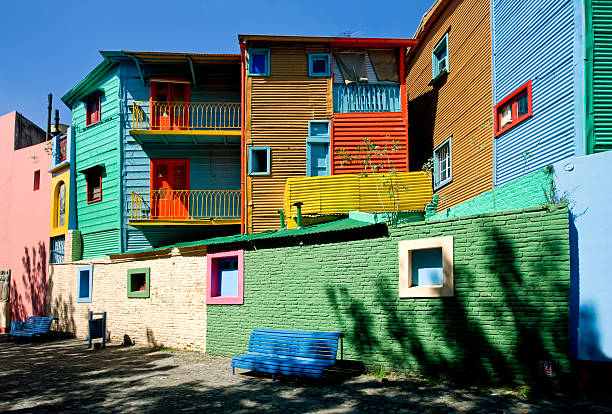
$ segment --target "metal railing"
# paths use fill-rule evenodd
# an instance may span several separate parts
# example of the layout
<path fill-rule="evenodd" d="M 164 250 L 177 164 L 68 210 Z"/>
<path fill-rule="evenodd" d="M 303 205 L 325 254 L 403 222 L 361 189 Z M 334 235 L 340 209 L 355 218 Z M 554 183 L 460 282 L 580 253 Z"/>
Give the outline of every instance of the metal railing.
<path fill-rule="evenodd" d="M 192 220 L 215 219 L 240 219 L 240 190 L 182 190 L 160 189 L 156 190 L 131 192 L 130 216 L 132 220 Z"/>
<path fill-rule="evenodd" d="M 340 84 L 333 84 L 333 104 L 335 113 L 372 112 L 401 112 L 401 105 L 400 88 L 399 84 L 379 84 L 353 83 L 348 85 Z"/>
<path fill-rule="evenodd" d="M 139 130 L 240 130 L 241 126 L 240 115 L 241 103 L 188 102 L 137 101 L 133 101 L 132 110 L 132 129 Z"/>

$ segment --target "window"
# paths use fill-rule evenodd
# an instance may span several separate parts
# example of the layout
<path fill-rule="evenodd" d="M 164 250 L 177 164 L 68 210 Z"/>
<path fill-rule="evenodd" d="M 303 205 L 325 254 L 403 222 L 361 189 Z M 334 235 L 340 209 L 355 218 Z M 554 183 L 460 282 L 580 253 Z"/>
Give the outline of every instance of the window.
<path fill-rule="evenodd" d="M 91 169 L 86 172 L 87 188 L 87 202 L 88 204 L 101 201 L 102 199 L 102 172 L 100 167 L 96 167 Z"/>
<path fill-rule="evenodd" d="M 269 49 L 248 49 L 248 72 L 249 76 L 270 76 L 270 54 Z"/>
<path fill-rule="evenodd" d="M 36 170 L 35 172 L 34 170 L 33 185 L 33 191 L 35 191 L 39 190 L 40 186 L 40 170 Z"/>
<path fill-rule="evenodd" d="M 149 298 L 150 294 L 150 268 L 137 268 L 135 269 L 128 269 L 127 278 L 127 298 Z"/>
<path fill-rule="evenodd" d="M 244 304 L 244 254 L 243 250 L 224 252 L 211 254 L 207 254 L 207 304 Z"/>
<path fill-rule="evenodd" d="M 249 147 L 248 169 L 249 175 L 270 175 L 270 147 Z"/>
<path fill-rule="evenodd" d="M 449 297 L 454 295 L 454 260 L 453 256 L 454 242 L 453 236 L 442 237 L 404 241 L 399 242 L 398 246 L 399 256 L 399 298 Z"/>
<path fill-rule="evenodd" d="M 433 79 L 435 79 L 439 76 L 449 72 L 448 45 L 448 34 L 447 32 L 434 49 L 432 53 L 432 63 Z"/>
<path fill-rule="evenodd" d="M 533 112 L 532 103 L 532 82 L 530 81 L 520 87 L 497 104 L 494 108 L 494 120 L 495 136 L 498 136 L 522 122 L 531 116 Z"/>
<path fill-rule="evenodd" d="M 451 138 L 449 138 L 445 141 L 434 150 L 434 190 L 438 189 L 452 181 L 452 165 L 451 142 Z"/>
<path fill-rule="evenodd" d="M 93 269 L 93 265 L 88 265 L 86 266 L 78 266 L 77 289 L 77 302 L 82 303 L 92 303 L 92 285 Z"/>
<path fill-rule="evenodd" d="M 307 161 L 307 168 L 306 175 L 309 177 L 330 175 L 330 157 L 329 153 L 330 141 L 330 125 L 329 121 L 309 121 L 309 135 L 307 139 L 306 157 Z"/>
<path fill-rule="evenodd" d="M 56 227 L 62 227 L 65 225 L 66 207 L 66 186 L 64 182 L 60 182 L 59 184 L 57 198 L 57 214 Z"/>
<path fill-rule="evenodd" d="M 101 120 L 101 94 L 98 93 L 91 96 L 87 99 L 85 103 L 86 107 L 86 126 L 94 124 Z"/>
<path fill-rule="evenodd" d="M 321 77 L 330 76 L 330 54 L 308 54 L 309 62 L 309 76 L 314 77 Z"/>

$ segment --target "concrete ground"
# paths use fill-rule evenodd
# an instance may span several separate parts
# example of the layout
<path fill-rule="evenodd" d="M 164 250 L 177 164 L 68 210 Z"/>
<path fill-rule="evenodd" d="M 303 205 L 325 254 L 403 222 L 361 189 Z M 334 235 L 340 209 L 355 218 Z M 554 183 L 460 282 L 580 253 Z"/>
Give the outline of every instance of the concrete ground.
<path fill-rule="evenodd" d="M 20 413 L 29 412 L 138 412 L 239 412 L 328 413 L 379 412 L 452 413 L 456 412 L 483 413 L 525 413 L 529 412 L 576 413 L 612 412 L 612 399 L 552 394 L 527 401 L 514 392 L 483 387 L 459 388 L 442 384 L 434 385 L 415 380 L 401 379 L 382 380 L 365 375 L 323 384 L 288 378 L 272 381 L 269 377 L 244 373 L 232 375 L 228 358 L 190 352 L 132 347 L 109 346 L 104 350 L 86 350 L 86 341 L 71 339 L 49 340 L 31 343 L 8 342 L 0 336 L 0 412 Z"/>

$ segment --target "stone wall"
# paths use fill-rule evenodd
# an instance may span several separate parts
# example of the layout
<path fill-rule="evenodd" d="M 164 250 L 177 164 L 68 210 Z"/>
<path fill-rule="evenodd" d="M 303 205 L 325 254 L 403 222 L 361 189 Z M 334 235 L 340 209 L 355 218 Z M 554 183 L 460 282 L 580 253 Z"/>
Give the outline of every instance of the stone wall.
<path fill-rule="evenodd" d="M 444 376 L 479 378 L 510 383 L 523 381 L 534 374 L 539 360 L 553 359 L 558 361 L 562 371 L 569 369 L 568 311 L 570 273 L 567 205 L 562 205 L 407 224 L 391 228 L 389 237 L 324 244 L 315 244 L 293 240 L 277 247 L 244 250 L 244 305 L 208 305 L 207 349 L 211 354 L 234 355 L 245 352 L 252 328 L 330 331 L 345 333 L 344 358 L 363 361 L 369 366 L 421 373 L 431 377 Z M 398 297 L 398 241 L 454 235 L 454 297 L 403 300 Z"/>
<path fill-rule="evenodd" d="M 155 346 L 165 346 L 206 351 L 206 261 L 205 250 L 193 248 L 187 251 L 175 248 L 152 256 L 123 256 L 50 265 L 48 315 L 58 316 L 61 330 L 74 333 L 78 338 L 88 338 L 88 311 L 107 312 L 107 329 L 111 334 L 111 341 L 122 342 L 125 334 L 137 343 Z M 127 298 L 127 269 L 150 267 L 150 298 Z M 93 264 L 92 303 L 77 303 L 77 284 L 78 266 Z M 71 237 L 75 234 L 71 231 L 67 236 L 66 259 L 70 258 Z"/>

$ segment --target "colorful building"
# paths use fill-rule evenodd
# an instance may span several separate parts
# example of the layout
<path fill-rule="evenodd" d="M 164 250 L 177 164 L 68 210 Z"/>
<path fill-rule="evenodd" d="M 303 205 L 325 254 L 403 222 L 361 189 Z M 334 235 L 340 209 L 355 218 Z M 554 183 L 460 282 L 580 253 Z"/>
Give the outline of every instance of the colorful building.
<path fill-rule="evenodd" d="M 304 215 L 319 216 L 347 215 L 349 210 L 365 206 L 367 211 L 390 210 L 377 200 L 372 203 L 364 202 L 367 197 L 376 198 L 375 182 L 359 185 L 357 177 L 320 178 L 324 177 L 364 172 L 358 148 L 366 146 L 365 139 L 383 154 L 373 154 L 372 163 L 381 164 L 380 171 L 409 172 L 408 117 L 406 100 L 405 61 L 406 49 L 417 44 L 413 39 L 384 39 L 240 35 L 239 40 L 243 59 L 244 119 L 243 139 L 244 233 L 251 233 L 280 228 L 279 210 L 284 210 L 291 224 L 297 213 L 294 202 L 303 202 Z M 402 198 L 413 201 L 400 209 L 422 210 L 431 199 L 430 180 L 426 174 L 418 172 L 400 177 L 402 184 L 410 187 L 413 193 Z M 364 189 L 362 193 L 356 192 L 357 187 Z"/>
<path fill-rule="evenodd" d="M 61 99 L 72 109 L 75 148 L 74 167 L 78 228 L 82 238 L 82 257 L 86 259 L 169 244 L 176 241 L 200 239 L 208 235 L 231 234 L 239 232 L 240 214 L 240 55 L 224 55 L 107 51 L 101 53 L 105 60 Z"/>
<path fill-rule="evenodd" d="M 493 145 L 491 43 L 491 4 L 489 0 L 438 0 L 424 17 L 414 37 L 420 44 L 409 50 L 406 80 L 407 85 L 410 144 L 410 165 L 412 170 L 419 170 L 433 155 L 434 190 L 439 197 L 438 210 L 449 208 L 493 188 Z"/>
<path fill-rule="evenodd" d="M 51 158 L 48 152 L 49 147 L 44 131 L 16 111 L 0 116 L 0 152 L 4 160 L 0 165 L 0 195 L 0 209 L 3 213 L 0 219 L 0 226 L 2 230 L 0 261 L 0 269 L 10 275 L 10 282 L 0 301 L 0 331 L 5 331 L 11 320 L 22 320 L 30 316 L 44 316 L 46 311 L 46 297 L 49 250 L 49 236 L 48 227 L 51 180 L 47 173 L 51 164 Z M 7 295 L 9 301 L 4 303 Z"/>

